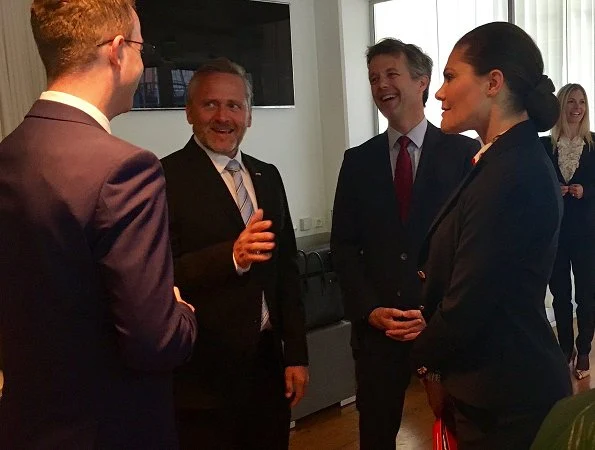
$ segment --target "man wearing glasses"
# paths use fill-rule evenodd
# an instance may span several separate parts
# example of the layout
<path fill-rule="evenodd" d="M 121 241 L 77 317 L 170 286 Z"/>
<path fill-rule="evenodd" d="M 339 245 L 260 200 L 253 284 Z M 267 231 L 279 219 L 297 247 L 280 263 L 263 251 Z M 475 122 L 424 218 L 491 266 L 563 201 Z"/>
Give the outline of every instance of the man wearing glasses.
<path fill-rule="evenodd" d="M 0 406 L 0 449 L 169 449 L 177 447 L 172 404 L 171 370 L 189 357 L 197 332 L 193 309 L 174 294 L 172 260 L 169 243 L 165 185 L 159 161 L 154 155 L 110 135 L 110 119 L 131 109 L 133 95 L 144 67 L 140 52 L 144 44 L 133 0 L 35 0 L 30 10 L 33 33 L 47 73 L 48 86 L 19 127 L 0 144 L 0 339 L 4 361 L 5 386 Z"/>

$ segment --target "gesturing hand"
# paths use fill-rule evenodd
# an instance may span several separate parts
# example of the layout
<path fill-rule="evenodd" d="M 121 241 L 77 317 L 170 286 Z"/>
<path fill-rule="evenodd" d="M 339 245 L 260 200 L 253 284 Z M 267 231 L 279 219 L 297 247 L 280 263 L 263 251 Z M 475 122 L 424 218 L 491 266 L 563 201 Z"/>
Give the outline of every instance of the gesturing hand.
<path fill-rule="evenodd" d="M 268 220 L 263 220 L 263 209 L 257 209 L 250 219 L 245 229 L 238 237 L 233 246 L 233 252 L 235 260 L 238 266 L 243 269 L 248 269 L 253 262 L 263 262 L 271 259 L 271 252 L 275 246 L 275 234 L 267 231 L 272 225 L 272 221 Z"/>

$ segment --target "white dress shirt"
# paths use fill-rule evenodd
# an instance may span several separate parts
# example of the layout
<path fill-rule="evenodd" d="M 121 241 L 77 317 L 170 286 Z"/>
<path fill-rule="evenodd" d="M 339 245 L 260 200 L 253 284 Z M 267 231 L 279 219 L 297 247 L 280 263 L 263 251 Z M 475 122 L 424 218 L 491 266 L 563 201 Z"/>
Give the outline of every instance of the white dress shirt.
<path fill-rule="evenodd" d="M 226 170 L 226 166 L 232 158 L 222 154 L 209 150 L 200 142 L 196 136 L 193 137 L 195 141 L 205 152 L 209 157 L 225 183 L 230 193 L 238 205 L 238 199 L 232 174 Z M 238 151 L 233 159 L 235 159 L 240 165 L 242 178 L 248 194 L 252 203 L 254 210 L 258 209 L 258 205 L 253 184 L 249 173 L 243 164 L 241 151 Z"/>
<path fill-rule="evenodd" d="M 55 91 L 44 91 L 40 96 L 40 100 L 52 101 L 68 105 L 80 110 L 92 117 L 96 121 L 111 135 L 111 129 L 109 120 L 96 106 L 78 97 L 63 92 Z"/>
<path fill-rule="evenodd" d="M 427 130 L 428 123 L 425 117 L 420 122 L 420 123 L 407 133 L 407 137 L 409 137 L 410 142 L 407 148 L 411 157 L 413 176 L 413 180 L 415 180 L 416 174 L 420 159 L 425 135 Z M 400 146 L 397 141 L 403 134 L 394 129 L 389 126 L 388 128 L 389 152 L 393 177 L 394 178 L 397 157 L 400 150 Z"/>

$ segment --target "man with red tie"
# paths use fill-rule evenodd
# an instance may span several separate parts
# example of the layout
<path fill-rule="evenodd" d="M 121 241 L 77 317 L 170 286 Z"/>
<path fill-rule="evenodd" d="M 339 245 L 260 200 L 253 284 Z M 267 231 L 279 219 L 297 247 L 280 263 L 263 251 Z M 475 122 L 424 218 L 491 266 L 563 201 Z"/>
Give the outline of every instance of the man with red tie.
<path fill-rule="evenodd" d="M 479 148 L 477 141 L 458 135 L 446 135 L 426 120 L 424 107 L 428 97 L 432 66 L 432 60 L 416 46 L 393 39 L 385 39 L 367 49 L 367 60 L 371 90 L 376 106 L 388 120 L 389 129 L 359 146 L 346 151 L 337 186 L 333 214 L 331 249 L 342 290 L 347 314 L 352 323 L 352 346 L 357 378 L 357 405 L 359 412 L 360 446 L 362 450 L 394 449 L 401 420 L 405 392 L 410 379 L 409 351 L 413 340 L 426 325 L 420 309 L 421 281 L 417 273 L 417 256 L 426 233 L 442 205 L 470 168 L 472 158 Z"/>

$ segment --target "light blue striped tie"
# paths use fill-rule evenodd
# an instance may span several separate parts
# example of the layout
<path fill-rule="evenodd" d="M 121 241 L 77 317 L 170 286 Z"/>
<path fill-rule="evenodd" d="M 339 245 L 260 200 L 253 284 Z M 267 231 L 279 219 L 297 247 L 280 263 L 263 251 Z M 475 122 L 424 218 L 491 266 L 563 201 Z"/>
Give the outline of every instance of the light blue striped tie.
<path fill-rule="evenodd" d="M 237 202 L 242 217 L 245 224 L 247 224 L 254 211 L 253 205 L 243 181 L 240 164 L 237 160 L 231 159 L 226 166 L 226 170 L 231 173 L 234 182 Z"/>
<path fill-rule="evenodd" d="M 237 160 L 231 159 L 226 166 L 226 170 L 232 175 L 235 186 L 237 204 L 244 222 L 246 225 L 254 212 L 253 205 L 243 181 L 240 164 Z M 261 331 L 267 327 L 269 320 L 269 311 L 263 296 L 261 314 Z"/>

